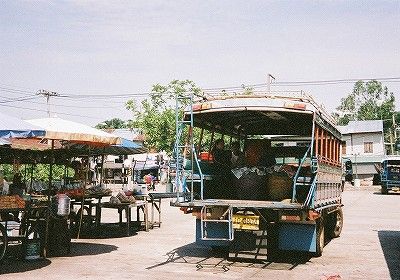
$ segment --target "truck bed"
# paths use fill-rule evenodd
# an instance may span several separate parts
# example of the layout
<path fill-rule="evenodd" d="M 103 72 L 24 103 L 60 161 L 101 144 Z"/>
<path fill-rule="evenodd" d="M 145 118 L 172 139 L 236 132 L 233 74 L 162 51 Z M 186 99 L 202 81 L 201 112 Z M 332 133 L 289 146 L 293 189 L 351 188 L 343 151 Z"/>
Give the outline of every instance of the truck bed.
<path fill-rule="evenodd" d="M 237 200 L 215 199 L 207 199 L 203 200 L 194 200 L 190 202 L 179 202 L 171 201 L 171 206 L 182 207 L 191 207 L 214 206 L 229 206 L 237 208 L 255 208 L 260 209 L 264 208 L 275 209 L 302 209 L 303 205 L 299 203 L 295 203 L 274 201 L 268 201 L 246 200 Z"/>

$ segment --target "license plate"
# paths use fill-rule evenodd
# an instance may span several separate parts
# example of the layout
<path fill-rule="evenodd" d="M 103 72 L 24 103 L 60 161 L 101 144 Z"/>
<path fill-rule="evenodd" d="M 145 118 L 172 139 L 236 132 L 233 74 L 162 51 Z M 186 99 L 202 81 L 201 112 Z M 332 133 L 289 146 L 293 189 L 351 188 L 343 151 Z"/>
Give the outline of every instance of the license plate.
<path fill-rule="evenodd" d="M 236 229 L 256 230 L 259 230 L 259 216 L 253 215 L 246 215 L 234 214 L 233 217 L 233 228 Z"/>

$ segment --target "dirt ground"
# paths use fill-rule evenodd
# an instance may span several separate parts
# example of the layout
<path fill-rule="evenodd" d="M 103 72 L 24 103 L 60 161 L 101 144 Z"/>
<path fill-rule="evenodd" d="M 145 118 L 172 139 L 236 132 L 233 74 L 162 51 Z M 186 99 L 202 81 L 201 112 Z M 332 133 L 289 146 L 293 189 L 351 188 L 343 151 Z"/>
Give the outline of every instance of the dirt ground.
<path fill-rule="evenodd" d="M 104 209 L 102 223 L 106 225 L 94 236 L 73 241 L 70 255 L 66 257 L 55 257 L 33 261 L 23 261 L 10 257 L 0 266 L 0 279 L 72 279 L 76 280 L 85 279 L 238 279 L 324 279 L 328 280 L 347 279 L 400 279 L 400 194 L 380 195 L 378 187 L 364 187 L 357 189 L 348 185 L 343 194 L 345 223 L 341 237 L 333 240 L 327 244 L 322 257 L 310 258 L 303 255 L 291 257 L 285 261 L 260 264 L 252 264 L 228 261 L 216 252 L 194 244 L 195 232 L 195 219 L 190 215 L 185 215 L 176 208 L 170 207 L 168 199 L 163 199 L 162 212 L 162 226 L 148 231 L 137 231 L 128 237 L 124 237 L 125 231 L 116 225 L 109 226 L 119 220 L 115 209 Z"/>

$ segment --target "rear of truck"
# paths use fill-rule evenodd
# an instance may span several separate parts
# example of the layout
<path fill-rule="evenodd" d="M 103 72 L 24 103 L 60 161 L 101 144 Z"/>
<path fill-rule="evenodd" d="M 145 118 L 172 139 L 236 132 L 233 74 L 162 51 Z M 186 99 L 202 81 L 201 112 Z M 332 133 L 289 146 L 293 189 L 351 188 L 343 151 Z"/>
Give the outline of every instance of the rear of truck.
<path fill-rule="evenodd" d="M 397 159 L 387 159 L 382 162 L 381 179 L 381 192 L 382 194 L 386 194 L 390 191 L 399 191 L 400 189 L 400 158 L 395 158 Z"/>
<path fill-rule="evenodd" d="M 269 166 L 255 165 L 232 169 L 222 168 L 204 156 L 201 160 L 196 156 L 185 160 L 185 174 L 186 195 L 171 204 L 196 217 L 196 242 L 203 245 L 228 249 L 230 257 L 243 258 L 262 261 L 275 256 L 282 251 L 296 251 L 309 252 L 316 256 L 321 256 L 326 238 L 339 237 L 343 223 L 343 217 L 341 196 L 342 188 L 342 172 L 340 160 L 340 136 L 333 126 L 319 113 L 305 107 L 300 99 L 290 103 L 285 98 L 281 104 L 276 97 L 262 99 L 258 98 L 219 101 L 200 106 L 193 114 L 193 124 L 214 131 L 220 131 L 222 135 L 239 136 L 245 149 L 250 146 L 258 146 L 260 151 L 268 150 L 269 155 L 273 155 L 275 163 Z M 269 106 L 260 106 L 263 102 Z"/>

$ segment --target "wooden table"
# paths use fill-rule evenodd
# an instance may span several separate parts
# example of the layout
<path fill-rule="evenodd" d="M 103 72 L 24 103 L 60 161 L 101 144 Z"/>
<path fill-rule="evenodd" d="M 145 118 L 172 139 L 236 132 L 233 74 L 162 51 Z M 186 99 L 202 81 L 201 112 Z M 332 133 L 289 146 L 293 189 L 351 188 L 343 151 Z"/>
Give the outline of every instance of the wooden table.
<path fill-rule="evenodd" d="M 177 196 L 177 194 L 175 193 L 168 193 L 150 192 L 150 193 L 143 195 L 135 195 L 136 200 L 146 200 L 150 205 L 151 203 L 151 217 L 149 223 L 149 227 L 153 228 L 156 227 L 161 227 L 161 223 L 162 223 L 161 219 L 162 215 L 161 208 L 162 203 L 161 203 L 163 198 L 173 198 Z M 158 217 L 155 216 L 157 215 Z"/>
<path fill-rule="evenodd" d="M 131 235 L 130 234 L 130 225 L 132 221 L 131 216 L 131 209 L 136 207 L 137 211 L 137 220 L 139 223 L 140 219 L 140 211 L 142 211 L 144 215 L 144 222 L 145 230 L 147 231 L 149 230 L 148 211 L 148 204 L 146 200 L 137 200 L 136 202 L 132 203 L 111 203 L 107 202 L 105 203 L 101 203 L 100 208 L 100 209 L 105 208 L 117 209 L 119 214 L 119 223 L 122 224 L 122 212 L 125 211 L 126 215 L 127 232 L 127 236 Z"/>

